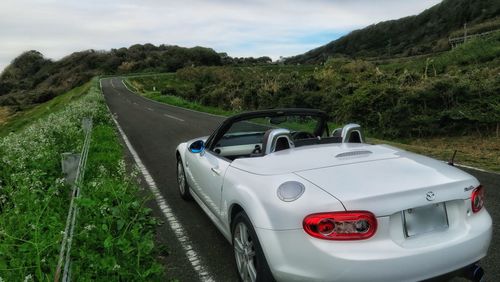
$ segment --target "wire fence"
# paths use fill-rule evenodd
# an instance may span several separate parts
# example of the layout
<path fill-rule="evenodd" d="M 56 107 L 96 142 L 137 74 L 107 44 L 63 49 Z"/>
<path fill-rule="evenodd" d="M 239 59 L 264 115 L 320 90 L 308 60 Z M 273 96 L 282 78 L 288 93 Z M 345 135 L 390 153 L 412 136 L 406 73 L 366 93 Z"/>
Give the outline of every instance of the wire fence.
<path fill-rule="evenodd" d="M 84 144 L 80 155 L 75 158 L 69 158 L 65 160 L 63 154 L 63 171 L 66 175 L 66 181 L 72 183 L 72 189 L 70 206 L 68 212 L 64 234 L 60 249 L 59 257 L 54 279 L 55 282 L 67 282 L 71 280 L 71 259 L 70 257 L 74 231 L 78 211 L 78 207 L 75 202 L 80 197 L 80 188 L 83 182 L 91 138 L 92 124 L 92 118 L 84 118 L 82 121 L 82 126 L 85 136 Z M 78 160 L 78 166 L 75 168 L 70 163 L 75 161 Z M 75 169 L 76 171 L 76 175 L 73 176 Z"/>
<path fill-rule="evenodd" d="M 481 33 L 473 34 L 459 37 L 449 38 L 449 44 L 454 48 L 461 44 L 462 44 L 471 39 L 475 38 L 488 36 L 492 34 L 496 33 L 500 31 L 500 29 L 496 29 L 496 30 L 489 31 Z"/>

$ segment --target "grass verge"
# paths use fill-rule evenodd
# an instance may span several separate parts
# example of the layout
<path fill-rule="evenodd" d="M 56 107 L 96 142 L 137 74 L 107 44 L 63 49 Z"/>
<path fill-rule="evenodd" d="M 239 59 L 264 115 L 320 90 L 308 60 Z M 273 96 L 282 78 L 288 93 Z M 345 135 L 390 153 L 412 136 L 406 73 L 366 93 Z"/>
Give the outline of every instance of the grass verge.
<path fill-rule="evenodd" d="M 9 133 L 18 131 L 23 128 L 32 123 L 36 120 L 65 107 L 70 102 L 77 99 L 86 93 L 87 93 L 92 83 L 89 82 L 79 87 L 75 88 L 64 94 L 56 97 L 47 102 L 35 106 L 31 109 L 9 115 L 4 114 L 3 122 L 0 122 L 0 137 L 5 136 Z M 8 109 L 4 109 L 5 113 Z"/>
<path fill-rule="evenodd" d="M 500 138 L 494 137 L 482 137 L 462 136 L 460 137 L 437 137 L 422 139 L 417 139 L 400 142 L 398 142 L 369 138 L 369 142 L 379 144 L 383 143 L 398 147 L 403 149 L 442 160 L 447 161 L 451 159 L 455 150 L 458 150 L 454 161 L 459 164 L 475 167 L 496 172 L 500 172 Z"/>
<path fill-rule="evenodd" d="M 157 101 L 163 103 L 171 105 L 185 108 L 198 111 L 224 116 L 228 116 L 237 113 L 233 111 L 228 111 L 215 107 L 206 106 L 195 102 L 188 101 L 178 96 L 161 94 L 161 92 L 157 91 L 138 88 L 138 85 L 128 78 L 123 81 L 129 89 L 149 99 Z M 166 75 L 171 75 L 170 73 Z"/>
<path fill-rule="evenodd" d="M 134 175 L 126 174 L 122 148 L 95 78 L 83 91 L 76 89 L 53 103 L 39 105 L 36 114 L 31 115 L 31 123 L 27 122 L 22 126 L 16 127 L 16 131 L 0 139 L 0 281 L 53 281 L 68 210 L 70 187 L 64 183 L 60 166 L 60 154 L 64 152 L 80 152 L 84 136 L 81 127 L 81 118 L 93 117 L 94 127 L 84 183 L 81 189 L 82 197 L 78 200 L 79 211 L 71 255 L 73 277 L 81 281 L 158 281 L 162 279 L 163 269 L 157 261 L 153 238 L 156 221 L 137 196 L 138 189 Z"/>

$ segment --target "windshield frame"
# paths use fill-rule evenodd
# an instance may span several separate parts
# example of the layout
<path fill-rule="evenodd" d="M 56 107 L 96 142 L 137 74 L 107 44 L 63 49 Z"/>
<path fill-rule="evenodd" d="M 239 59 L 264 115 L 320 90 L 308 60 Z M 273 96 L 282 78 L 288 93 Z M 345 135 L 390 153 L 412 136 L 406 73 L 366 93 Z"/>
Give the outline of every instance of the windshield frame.
<path fill-rule="evenodd" d="M 321 135 L 324 131 L 328 132 L 328 123 L 329 117 L 324 111 L 313 109 L 290 108 L 288 109 L 277 109 L 253 111 L 251 112 L 246 112 L 229 117 L 210 135 L 205 144 L 205 148 L 211 151 L 213 150 L 215 146 L 226 132 L 231 128 L 234 123 L 257 118 L 286 116 L 309 116 L 318 118 L 318 122 L 314 132 L 315 135 Z"/>

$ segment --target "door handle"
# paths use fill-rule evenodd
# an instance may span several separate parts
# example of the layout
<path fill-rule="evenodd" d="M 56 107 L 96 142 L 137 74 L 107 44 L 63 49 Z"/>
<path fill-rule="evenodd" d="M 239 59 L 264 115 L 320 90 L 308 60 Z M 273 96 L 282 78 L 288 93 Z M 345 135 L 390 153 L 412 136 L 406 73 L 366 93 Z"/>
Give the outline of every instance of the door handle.
<path fill-rule="evenodd" d="M 211 168 L 211 169 L 215 174 L 220 175 L 221 174 L 221 170 L 218 169 L 214 167 Z"/>

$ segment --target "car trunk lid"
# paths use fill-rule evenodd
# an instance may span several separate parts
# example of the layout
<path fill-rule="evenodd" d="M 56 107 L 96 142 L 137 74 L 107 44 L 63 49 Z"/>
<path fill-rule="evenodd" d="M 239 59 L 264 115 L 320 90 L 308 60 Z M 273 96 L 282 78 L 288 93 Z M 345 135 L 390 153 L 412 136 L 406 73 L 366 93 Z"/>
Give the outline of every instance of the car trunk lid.
<path fill-rule="evenodd" d="M 456 168 L 432 159 L 400 150 L 397 158 L 378 158 L 354 163 L 346 159 L 344 164 L 340 163 L 333 166 L 299 171 L 294 172 L 299 176 L 319 187 L 341 201 L 347 210 L 367 210 L 372 212 L 377 216 L 387 216 L 408 209 L 458 199 L 465 199 L 470 197 L 471 189 L 479 185 L 478 181 L 468 174 Z"/>

